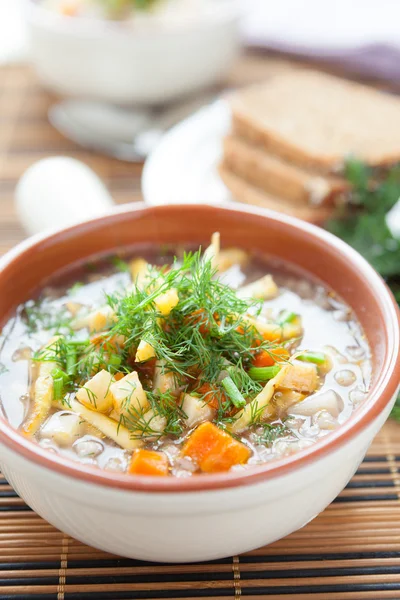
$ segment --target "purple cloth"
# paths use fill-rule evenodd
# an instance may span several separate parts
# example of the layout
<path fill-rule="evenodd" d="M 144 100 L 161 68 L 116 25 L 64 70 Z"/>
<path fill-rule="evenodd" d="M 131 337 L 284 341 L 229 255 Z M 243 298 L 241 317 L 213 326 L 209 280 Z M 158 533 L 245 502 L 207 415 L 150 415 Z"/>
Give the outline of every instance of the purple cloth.
<path fill-rule="evenodd" d="M 380 78 L 384 80 L 396 81 L 400 81 L 400 49 L 388 44 L 379 43 L 367 45 L 359 48 L 353 48 L 346 50 L 325 50 L 308 48 L 292 45 L 288 45 L 282 42 L 273 42 L 267 43 L 256 39 L 247 40 L 248 47 L 263 49 L 268 49 L 316 61 L 324 61 L 339 65 L 345 69 L 362 75 Z"/>

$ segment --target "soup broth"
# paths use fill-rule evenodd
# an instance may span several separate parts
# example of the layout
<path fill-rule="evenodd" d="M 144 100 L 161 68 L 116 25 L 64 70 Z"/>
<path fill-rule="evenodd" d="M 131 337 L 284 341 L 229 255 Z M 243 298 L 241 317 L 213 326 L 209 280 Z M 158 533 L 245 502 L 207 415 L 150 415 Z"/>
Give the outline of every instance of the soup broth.
<path fill-rule="evenodd" d="M 16 428 L 49 451 L 93 467 L 135 475 L 190 477 L 203 473 L 247 469 L 306 448 L 341 425 L 364 400 L 369 388 L 371 370 L 368 343 L 353 313 L 336 294 L 285 265 L 274 264 L 236 249 L 220 250 L 218 234 L 205 252 L 184 253 L 181 249 L 145 249 L 128 259 L 116 257 L 55 277 L 38 297 L 21 306 L 2 332 L 0 389 L 2 414 Z"/>

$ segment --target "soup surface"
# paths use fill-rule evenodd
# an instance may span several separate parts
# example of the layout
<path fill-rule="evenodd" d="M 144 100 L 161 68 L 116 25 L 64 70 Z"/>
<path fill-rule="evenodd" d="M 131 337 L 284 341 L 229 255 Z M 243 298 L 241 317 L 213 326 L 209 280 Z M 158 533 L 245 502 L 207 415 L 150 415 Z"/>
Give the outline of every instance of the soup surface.
<path fill-rule="evenodd" d="M 362 331 L 350 309 L 334 293 L 281 265 L 274 265 L 237 249 L 220 249 L 219 234 L 215 234 L 207 251 L 184 252 L 178 248 L 144 251 L 127 261 L 118 257 L 83 267 L 52 280 L 37 299 L 22 305 L 3 330 L 0 345 L 1 374 L 0 379 L 1 411 L 13 426 L 45 448 L 79 462 L 110 471 L 157 476 L 191 477 L 197 474 L 250 468 L 307 447 L 341 425 L 365 398 L 370 382 L 369 349 Z"/>

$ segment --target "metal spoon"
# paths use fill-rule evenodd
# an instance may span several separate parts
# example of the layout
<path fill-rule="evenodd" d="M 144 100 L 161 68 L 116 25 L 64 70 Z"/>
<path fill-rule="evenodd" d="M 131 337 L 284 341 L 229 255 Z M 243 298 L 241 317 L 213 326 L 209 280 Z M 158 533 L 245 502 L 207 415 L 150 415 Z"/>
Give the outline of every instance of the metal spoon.
<path fill-rule="evenodd" d="M 137 109 L 131 110 L 99 102 L 84 100 L 64 100 L 50 107 L 48 114 L 49 120 L 53 126 L 65 136 L 82 146 L 125 161 L 140 162 L 144 160 L 168 129 L 214 99 L 216 95 L 208 93 L 187 100 L 158 110 L 144 109 Z"/>

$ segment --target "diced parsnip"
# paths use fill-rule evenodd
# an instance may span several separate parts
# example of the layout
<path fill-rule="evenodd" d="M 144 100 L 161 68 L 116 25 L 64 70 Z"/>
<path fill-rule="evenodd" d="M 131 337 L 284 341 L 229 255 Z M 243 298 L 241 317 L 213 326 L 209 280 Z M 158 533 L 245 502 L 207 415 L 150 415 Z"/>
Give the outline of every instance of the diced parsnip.
<path fill-rule="evenodd" d="M 138 288 L 142 288 L 148 273 L 149 264 L 145 259 L 139 258 L 131 261 L 129 265 L 131 277 L 133 282 Z"/>
<path fill-rule="evenodd" d="M 214 232 L 211 237 L 211 243 L 205 251 L 203 255 L 203 261 L 205 262 L 210 261 L 213 269 L 217 268 L 218 264 L 218 257 L 220 250 L 220 232 Z"/>
<path fill-rule="evenodd" d="M 105 370 L 101 370 L 81 387 L 76 394 L 76 398 L 83 404 L 88 407 L 99 412 L 106 413 L 110 411 L 113 405 L 113 396 L 111 392 L 111 387 L 114 380 L 111 374 Z"/>
<path fill-rule="evenodd" d="M 78 330 L 84 328 L 88 328 L 91 333 L 100 332 L 110 327 L 116 320 L 116 314 L 110 306 L 105 306 L 97 310 L 93 311 L 82 317 L 75 318 L 71 323 L 71 325 L 74 330 Z"/>
<path fill-rule="evenodd" d="M 301 361 L 293 360 L 288 366 L 288 368 L 284 377 L 280 383 L 280 387 L 294 390 L 300 392 L 310 393 L 315 391 L 318 386 L 319 381 L 317 368 L 315 364 L 302 362 Z"/>
<path fill-rule="evenodd" d="M 110 386 L 110 391 L 113 398 L 113 405 L 118 414 L 125 416 L 138 414 L 138 419 L 148 407 L 149 403 L 145 392 L 139 379 L 137 371 L 132 372 Z"/>
<path fill-rule="evenodd" d="M 267 406 L 271 400 L 277 387 L 281 384 L 290 365 L 284 364 L 278 374 L 266 384 L 260 393 L 238 413 L 234 421 L 229 426 L 230 431 L 235 434 L 244 431 L 257 415 L 262 416 Z"/>
<path fill-rule="evenodd" d="M 137 349 L 135 357 L 135 362 L 144 362 L 156 356 L 156 354 L 154 348 L 147 342 L 143 340 L 141 340 Z"/>
<path fill-rule="evenodd" d="M 134 452 L 128 469 L 128 474 L 134 474 L 152 476 L 167 476 L 169 467 L 167 456 L 162 452 L 143 449 L 139 449 Z"/>
<path fill-rule="evenodd" d="M 34 392 L 31 392 L 33 401 L 31 410 L 27 418 L 21 427 L 23 433 L 31 436 L 35 434 L 49 414 L 52 405 L 53 397 L 53 379 L 51 375 L 51 371 L 59 366 L 57 363 L 52 361 L 43 361 L 36 364 L 36 377 L 32 387 Z M 49 341 L 42 349 L 42 353 L 45 353 L 48 349 L 51 353 L 51 349 L 57 341 L 58 337 L 52 337 Z"/>
<path fill-rule="evenodd" d="M 80 416 L 76 414 L 68 412 L 57 412 L 50 417 L 41 428 L 40 433 L 40 438 L 51 439 L 60 446 L 71 446 L 82 434 L 82 420 Z"/>
<path fill-rule="evenodd" d="M 179 297 L 176 289 L 171 288 L 164 293 L 155 298 L 154 303 L 158 311 L 164 316 L 168 316 L 172 310 L 179 302 Z"/>
<path fill-rule="evenodd" d="M 37 432 L 41 425 L 48 415 L 52 404 L 53 394 L 53 379 L 51 375 L 51 371 L 58 366 L 55 362 L 45 361 L 47 362 L 41 362 L 38 367 L 38 375 L 34 384 L 33 399 L 33 406 L 27 419 L 22 426 L 22 432 L 29 435 L 33 435 Z"/>
<path fill-rule="evenodd" d="M 76 413 L 82 418 L 97 429 L 107 437 L 111 439 L 121 447 L 127 450 L 133 450 L 142 446 L 143 442 L 139 439 L 131 439 L 131 432 L 125 427 L 117 421 L 112 419 L 105 415 L 89 408 L 83 405 L 75 399 L 70 399 L 70 407 L 72 411 Z"/>
<path fill-rule="evenodd" d="M 268 274 L 257 280 L 243 287 L 238 290 L 238 295 L 243 298 L 253 298 L 262 300 L 266 300 L 271 299 L 277 296 L 279 290 L 271 275 Z"/>
<path fill-rule="evenodd" d="M 164 360 L 160 359 L 161 360 L 157 360 L 155 368 L 154 385 L 154 390 L 160 393 L 164 393 L 170 391 L 173 395 L 179 391 L 179 383 L 175 374 L 169 371 L 166 366 Z"/>
<path fill-rule="evenodd" d="M 289 408 L 288 412 L 291 414 L 305 416 L 311 416 L 321 411 L 326 411 L 333 417 L 338 417 L 344 407 L 343 399 L 333 390 L 327 390 L 327 391 L 317 394 L 308 397 L 302 401 Z"/>
<path fill-rule="evenodd" d="M 223 249 L 218 253 L 215 263 L 216 267 L 221 274 L 233 266 L 238 265 L 242 267 L 246 265 L 249 261 L 249 257 L 247 253 L 243 250 L 236 248 L 229 248 Z"/>
<path fill-rule="evenodd" d="M 247 462 L 250 457 L 251 453 L 250 449 L 242 443 L 236 440 L 230 435 L 212 423 L 207 422 L 198 426 L 195 430 L 189 437 L 183 447 L 182 454 L 192 459 L 203 472 L 217 472 L 226 471 L 236 464 L 243 464 Z"/>
<path fill-rule="evenodd" d="M 302 321 L 300 316 L 296 316 L 294 320 L 288 323 L 283 324 L 282 329 L 282 340 L 288 340 L 301 337 L 303 334 Z"/>
<path fill-rule="evenodd" d="M 141 429 L 143 433 L 143 437 L 147 440 L 157 439 L 163 432 L 167 424 L 167 418 L 155 413 L 153 409 L 149 409 L 140 419 L 142 425 Z"/>
<path fill-rule="evenodd" d="M 266 322 L 256 318 L 249 315 L 245 315 L 241 318 L 250 325 L 251 325 L 263 336 L 265 340 L 273 342 L 278 342 L 282 340 L 282 327 L 276 323 Z"/>
<path fill-rule="evenodd" d="M 205 403 L 203 399 L 187 394 L 185 394 L 182 405 L 182 410 L 186 416 L 185 421 L 186 425 L 190 428 L 195 426 L 205 421 L 212 421 L 215 415 L 215 410 L 213 410 L 209 404 Z"/>

